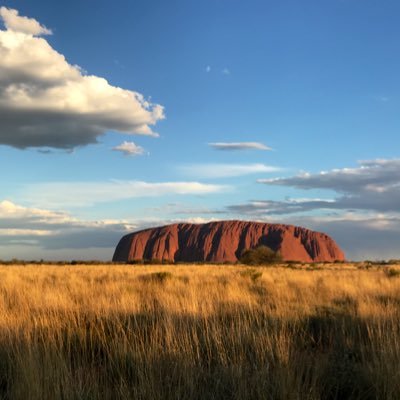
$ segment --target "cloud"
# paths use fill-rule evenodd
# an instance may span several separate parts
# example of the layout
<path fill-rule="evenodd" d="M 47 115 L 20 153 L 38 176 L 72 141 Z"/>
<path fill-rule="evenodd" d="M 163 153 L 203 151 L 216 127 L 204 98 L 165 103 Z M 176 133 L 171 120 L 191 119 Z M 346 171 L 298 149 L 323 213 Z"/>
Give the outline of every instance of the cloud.
<path fill-rule="evenodd" d="M 158 214 L 165 216 L 166 214 L 179 215 L 195 215 L 195 218 L 199 218 L 201 216 L 208 215 L 212 215 L 227 214 L 226 210 L 215 209 L 211 209 L 205 206 L 189 206 L 185 204 L 179 203 L 169 203 L 165 204 L 162 204 L 156 207 L 150 207 L 145 210 L 153 215 Z"/>
<path fill-rule="evenodd" d="M 273 149 L 269 147 L 262 143 L 258 142 L 216 142 L 212 143 L 207 144 L 217 150 L 229 151 L 246 150 L 271 150 Z"/>
<path fill-rule="evenodd" d="M 34 19 L 19 16 L 18 11 L 13 9 L 9 9 L 5 7 L 0 7 L 0 16 L 2 19 L 6 28 L 13 31 L 17 32 L 21 32 L 26 34 L 37 35 L 51 35 L 52 31 L 39 23 Z"/>
<path fill-rule="evenodd" d="M 146 152 L 145 151 L 143 147 L 137 145 L 133 142 L 124 141 L 123 143 L 117 146 L 113 147 L 113 149 L 112 150 L 121 152 L 125 155 L 130 156 L 142 155 Z"/>
<path fill-rule="evenodd" d="M 56 182 L 33 184 L 27 185 L 22 192 L 19 197 L 32 204 L 39 204 L 43 206 L 51 208 L 58 207 L 70 207 L 89 206 L 98 203 L 102 203 L 128 199 L 148 197 L 155 197 L 173 195 L 204 195 L 226 191 L 231 188 L 225 185 L 208 184 L 190 181 L 188 182 L 167 182 L 155 183 L 139 181 L 116 181 L 96 182 Z M 45 197 L 42 193 L 46 193 Z"/>
<path fill-rule="evenodd" d="M 280 208 L 280 202 L 268 201 L 253 202 L 245 205 L 229 207 L 228 211 L 232 217 L 237 218 L 272 223 L 281 223 L 300 226 L 313 230 L 326 233 L 334 239 L 345 253 L 348 260 L 364 260 L 368 259 L 375 260 L 400 259 L 399 239 L 400 235 L 400 214 L 363 213 L 351 212 L 343 212 L 326 215 L 287 215 L 286 210 Z"/>
<path fill-rule="evenodd" d="M 114 249 L 121 237 L 130 232 L 156 226 L 179 222 L 186 222 L 199 223 L 212 221 L 213 217 L 203 218 L 194 216 L 187 219 L 169 219 L 145 218 L 136 221 L 116 220 L 105 220 L 94 221 L 78 219 L 65 212 L 47 210 L 42 208 L 32 208 L 19 205 L 3 199 L 0 203 L 0 253 L 2 259 L 20 258 L 29 259 L 62 259 L 66 260 L 77 259 L 96 259 L 111 260 Z"/>
<path fill-rule="evenodd" d="M 367 161 L 361 161 L 358 167 L 337 169 L 316 174 L 305 173 L 294 177 L 258 180 L 259 182 L 269 185 L 287 186 L 305 190 L 323 189 L 337 192 L 337 197 L 324 199 L 318 198 L 309 198 L 287 199 L 279 201 L 273 200 L 251 200 L 246 203 L 229 205 L 225 209 L 233 215 L 258 220 L 283 222 L 300 225 L 325 232 L 332 236 L 345 251 L 349 259 L 377 259 L 400 258 L 400 251 L 398 245 L 400 234 L 400 159 L 378 159 Z"/>
<path fill-rule="evenodd" d="M 109 130 L 124 134 L 136 134 L 158 136 L 151 127 L 164 118 L 164 110 L 162 106 L 150 102 L 140 93 L 110 85 L 106 79 L 92 75 L 88 75 L 78 66 L 69 64 L 63 55 L 54 50 L 44 38 L 36 36 L 51 32 L 34 20 L 18 16 L 17 11 L 2 7 L 0 16 L 3 20 L 7 29 L 0 31 L 0 144 L 9 145 L 17 148 L 38 147 L 46 147 L 68 149 L 97 142 L 99 137 Z"/>
<path fill-rule="evenodd" d="M 313 174 L 305 173 L 298 176 L 286 178 L 262 179 L 258 180 L 258 182 L 272 185 L 289 186 L 301 189 L 326 189 L 346 193 L 358 193 L 362 191 L 383 192 L 396 186 L 400 185 L 400 159 L 394 159 L 390 160 L 382 159 L 361 161 L 358 167 L 352 168 L 334 169 L 330 171 L 323 171 L 318 174 Z"/>
<path fill-rule="evenodd" d="M 8 253 L 10 258 L 15 257 L 20 257 L 20 251 L 32 259 L 31 253 L 39 256 L 44 252 L 37 249 L 53 250 L 66 249 L 112 248 L 123 234 L 138 228 L 136 224 L 123 221 L 104 220 L 100 221 L 85 221 L 75 218 L 64 212 L 59 212 L 43 209 L 25 207 L 5 200 L 0 202 L 0 241 L 3 248 L 2 257 Z M 89 253 L 88 257 L 82 258 L 97 258 Z M 70 258 L 76 258 L 72 251 Z M 19 253 L 11 253 L 17 249 Z M 106 258 L 111 259 L 112 253 Z M 33 253 L 31 249 L 37 247 Z"/>
<path fill-rule="evenodd" d="M 298 211 L 304 211 L 323 208 L 336 209 L 347 209 L 370 210 L 382 212 L 395 211 L 399 211 L 400 197 L 400 159 L 394 159 L 390 160 L 382 159 L 377 160 L 361 161 L 358 168 L 350 168 L 336 169 L 329 171 L 324 171 L 318 174 L 310 174 L 306 173 L 298 176 L 286 178 L 262 179 L 257 182 L 269 185 L 287 186 L 305 190 L 320 189 L 331 190 L 341 194 L 333 201 L 315 200 L 301 201 L 296 204 Z M 279 206 L 283 206 L 289 209 L 293 209 L 292 205 L 287 202 L 281 202 Z"/>
<path fill-rule="evenodd" d="M 339 216 L 335 218 L 321 218 L 303 217 L 293 222 L 318 231 L 323 231 L 332 237 L 344 251 L 348 259 L 353 260 L 377 260 L 400 259 L 400 251 L 398 246 L 400 234 L 400 217 L 387 215 L 374 214 L 366 216 L 349 215 Z"/>
<path fill-rule="evenodd" d="M 205 69 L 205 70 L 208 74 L 211 70 L 211 66 L 207 65 Z"/>
<path fill-rule="evenodd" d="M 230 75 L 231 72 L 230 71 L 228 68 L 224 68 L 222 71 L 222 74 L 226 75 Z"/>
<path fill-rule="evenodd" d="M 179 168 L 184 174 L 204 178 L 224 178 L 241 176 L 258 173 L 267 173 L 276 172 L 281 170 L 280 168 L 259 163 L 249 164 L 229 164 L 212 163 L 208 164 L 198 164 L 184 165 Z"/>
<path fill-rule="evenodd" d="M 299 202 L 290 200 L 283 201 L 261 200 L 250 200 L 249 202 L 240 204 L 232 205 L 227 206 L 227 210 L 233 213 L 242 215 L 260 217 L 275 215 L 282 215 L 303 212 L 311 210 L 303 202 Z M 321 209 L 326 204 L 321 201 L 320 203 Z"/>
<path fill-rule="evenodd" d="M 65 212 L 26 207 L 5 200 L 0 202 L 0 252 L 3 259 L 17 258 L 34 259 L 99 259 L 110 260 L 116 245 L 121 237 L 130 232 L 156 226 L 180 222 L 205 223 L 216 219 L 211 215 L 205 218 L 194 215 L 186 219 L 165 219 L 165 211 L 162 218 L 144 218 L 140 220 L 129 221 L 125 220 L 107 220 L 91 221 L 79 219 Z M 259 221 L 287 223 L 302 226 L 329 234 L 340 246 L 345 252 L 348 259 L 379 259 L 400 258 L 398 239 L 400 235 L 400 215 L 384 215 L 380 214 L 360 215 L 353 213 L 348 213 L 343 215 L 318 217 L 308 216 L 283 217 L 279 216 L 252 216 L 246 215 L 246 219 Z M 175 206 L 170 211 L 175 212 Z"/>

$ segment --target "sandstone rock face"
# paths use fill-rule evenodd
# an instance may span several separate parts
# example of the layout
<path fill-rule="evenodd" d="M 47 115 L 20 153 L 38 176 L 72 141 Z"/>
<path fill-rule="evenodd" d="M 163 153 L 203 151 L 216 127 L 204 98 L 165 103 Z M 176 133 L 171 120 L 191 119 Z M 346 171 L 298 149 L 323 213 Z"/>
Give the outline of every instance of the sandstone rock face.
<path fill-rule="evenodd" d="M 212 263 L 237 262 L 244 250 L 254 248 L 260 245 L 265 245 L 281 253 L 283 260 L 293 260 L 305 262 L 342 261 L 346 258 L 344 254 L 334 241 L 326 234 L 312 231 L 301 227 L 287 225 L 240 221 L 221 221 L 202 224 L 193 224 L 183 223 L 148 229 L 126 235 L 122 238 L 118 244 L 113 257 L 113 261 L 153 260 L 191 262 L 208 262 Z"/>

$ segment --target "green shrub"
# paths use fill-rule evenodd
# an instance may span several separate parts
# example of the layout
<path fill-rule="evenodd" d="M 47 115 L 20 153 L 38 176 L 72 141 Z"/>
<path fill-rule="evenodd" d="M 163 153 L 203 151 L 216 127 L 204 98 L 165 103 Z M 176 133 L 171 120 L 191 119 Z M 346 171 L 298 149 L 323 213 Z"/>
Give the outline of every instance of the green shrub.
<path fill-rule="evenodd" d="M 282 258 L 279 252 L 274 251 L 267 246 L 261 245 L 256 248 L 252 249 L 246 250 L 242 253 L 240 260 L 241 263 L 249 265 L 261 265 L 277 263 L 282 261 Z"/>

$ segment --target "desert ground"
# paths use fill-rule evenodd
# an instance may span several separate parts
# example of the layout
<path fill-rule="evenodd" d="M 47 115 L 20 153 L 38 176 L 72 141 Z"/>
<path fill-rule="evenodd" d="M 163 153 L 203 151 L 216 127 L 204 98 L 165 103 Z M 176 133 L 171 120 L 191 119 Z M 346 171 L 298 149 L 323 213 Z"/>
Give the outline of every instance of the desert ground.
<path fill-rule="evenodd" d="M 400 265 L 351 264 L 324 264 L 298 265 L 292 264 L 264 267 L 197 265 L 5 265 L 0 267 L 0 398 L 7 399 L 353 399 L 400 399 Z"/>

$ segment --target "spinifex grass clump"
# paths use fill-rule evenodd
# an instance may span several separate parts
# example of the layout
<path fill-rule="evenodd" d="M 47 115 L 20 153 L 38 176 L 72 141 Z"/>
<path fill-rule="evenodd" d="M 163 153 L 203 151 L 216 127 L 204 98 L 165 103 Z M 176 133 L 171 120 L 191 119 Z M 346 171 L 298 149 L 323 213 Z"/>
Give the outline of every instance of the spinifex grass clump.
<path fill-rule="evenodd" d="M 400 374 L 398 368 L 400 360 L 400 279 L 389 279 L 381 269 L 362 270 L 353 269 L 331 270 L 327 267 L 314 271 L 279 268 L 261 269 L 261 276 L 256 268 L 209 266 L 98 266 L 24 266 L 0 267 L 0 398 L 11 399 L 287 399 L 400 399 Z"/>
<path fill-rule="evenodd" d="M 262 271 L 259 269 L 250 268 L 240 271 L 240 275 L 243 277 L 251 279 L 254 283 L 255 282 L 262 277 Z"/>
<path fill-rule="evenodd" d="M 153 272 L 140 276 L 141 279 L 145 282 L 154 282 L 163 283 L 172 278 L 173 276 L 174 275 L 170 272 L 166 271 L 162 271 L 158 272 Z"/>
<path fill-rule="evenodd" d="M 395 268 L 385 268 L 384 271 L 387 277 L 392 278 L 396 277 L 400 277 L 400 270 Z"/>

